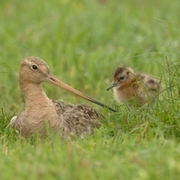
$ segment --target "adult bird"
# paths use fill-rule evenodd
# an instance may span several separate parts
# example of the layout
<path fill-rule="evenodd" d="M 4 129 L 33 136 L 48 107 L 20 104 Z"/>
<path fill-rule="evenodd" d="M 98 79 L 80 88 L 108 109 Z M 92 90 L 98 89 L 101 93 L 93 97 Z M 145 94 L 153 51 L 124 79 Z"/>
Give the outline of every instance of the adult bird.
<path fill-rule="evenodd" d="M 77 135 L 82 137 L 86 134 L 91 134 L 95 128 L 99 128 L 101 124 L 101 120 L 102 116 L 98 112 L 92 108 L 86 105 L 77 105 L 67 104 L 61 101 L 54 101 L 48 98 L 41 86 L 41 82 L 46 82 L 52 84 L 72 93 L 91 102 L 107 108 L 115 112 L 115 110 L 102 103 L 91 97 L 73 88 L 57 78 L 51 72 L 47 63 L 43 60 L 37 57 L 28 57 L 22 61 L 20 68 L 19 75 L 19 83 L 25 102 L 25 107 L 24 111 L 17 116 L 13 117 L 9 125 L 15 128 L 21 134 L 25 136 L 29 136 L 33 134 L 36 134 L 41 137 L 41 136 L 45 135 L 46 129 L 47 127 L 56 132 L 60 134 L 61 137 L 65 138 L 69 138 Z"/>

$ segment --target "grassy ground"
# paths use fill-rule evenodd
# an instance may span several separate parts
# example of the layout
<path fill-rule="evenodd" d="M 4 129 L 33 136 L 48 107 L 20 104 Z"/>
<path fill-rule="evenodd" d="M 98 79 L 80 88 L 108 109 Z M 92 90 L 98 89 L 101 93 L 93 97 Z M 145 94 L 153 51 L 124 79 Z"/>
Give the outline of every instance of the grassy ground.
<path fill-rule="evenodd" d="M 14 0 L 1 0 L 0 13 L 0 95 L 0 169 L 1 179 L 51 179 L 100 179 L 147 180 L 154 179 L 175 180 L 180 178 L 180 147 L 179 143 L 180 137 L 180 100 L 178 96 L 180 71 L 180 48 L 179 19 L 180 15 L 179 6 L 179 0 L 169 1 L 161 0 L 157 1 L 133 0 L 92 1 L 84 0 L 53 0 L 45 2 L 41 0 L 22 1 Z M 50 134 L 46 139 L 41 140 L 35 137 L 27 139 L 18 136 L 12 131 L 5 128 L 13 115 L 21 111 L 23 107 L 23 99 L 18 84 L 18 70 L 21 60 L 28 56 L 38 56 L 47 61 L 53 73 L 72 86 L 117 109 L 117 114 L 91 104 L 95 108 L 107 116 L 107 122 L 91 136 L 83 140 L 77 139 L 71 142 L 63 142 L 57 137 Z M 137 70 L 149 73 L 160 78 L 165 85 L 161 100 L 148 109 L 144 107 L 130 111 L 125 105 L 120 106 L 112 97 L 112 93 L 104 91 L 112 79 L 112 73 L 115 68 L 122 64 L 130 65 Z M 49 85 L 44 84 L 45 92 L 53 99 L 62 99 L 67 102 L 76 103 L 88 103 L 65 92 Z"/>

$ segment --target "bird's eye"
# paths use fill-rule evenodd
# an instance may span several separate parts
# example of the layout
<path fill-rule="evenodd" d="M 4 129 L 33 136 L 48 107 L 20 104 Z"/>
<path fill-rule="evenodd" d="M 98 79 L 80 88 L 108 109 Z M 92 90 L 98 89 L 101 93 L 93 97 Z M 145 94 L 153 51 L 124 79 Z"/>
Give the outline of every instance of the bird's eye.
<path fill-rule="evenodd" d="M 33 70 L 37 70 L 38 69 L 37 65 L 33 65 L 31 66 Z"/>
<path fill-rule="evenodd" d="M 121 76 L 120 78 L 119 76 L 119 81 L 122 81 L 125 77 L 126 76 Z"/>

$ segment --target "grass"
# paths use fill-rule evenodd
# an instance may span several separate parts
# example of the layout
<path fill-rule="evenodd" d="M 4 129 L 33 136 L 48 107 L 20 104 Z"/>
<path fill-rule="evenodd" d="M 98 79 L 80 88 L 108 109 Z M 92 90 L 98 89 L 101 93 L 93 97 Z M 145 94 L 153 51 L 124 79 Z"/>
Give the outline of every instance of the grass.
<path fill-rule="evenodd" d="M 175 180 L 180 178 L 180 147 L 179 143 L 180 137 L 180 100 L 178 96 L 180 75 L 179 32 L 179 22 L 180 12 L 178 8 L 179 0 L 170 1 L 156 0 L 147 1 L 141 0 L 118 1 L 74 0 L 53 0 L 46 2 L 41 0 L 24 2 L 7 0 L 2 0 L 0 8 L 0 83 L 0 109 L 0 165 L 1 179 L 11 179 L 15 177 L 19 179 L 116 179 L 131 180 L 170 179 Z M 90 104 L 107 117 L 107 122 L 91 136 L 87 137 L 83 140 L 77 139 L 73 141 L 64 142 L 50 133 L 46 139 L 40 139 L 36 137 L 26 138 L 20 137 L 6 127 L 12 116 L 19 113 L 23 108 L 23 99 L 18 84 L 18 71 L 21 60 L 28 56 L 38 56 L 47 61 L 53 73 L 64 81 L 76 88 L 117 109 L 118 113 L 112 113 L 100 107 Z M 149 73 L 161 79 L 164 85 L 164 89 L 161 100 L 149 108 L 144 107 L 130 110 L 124 105 L 120 105 L 113 100 L 111 92 L 105 92 L 106 87 L 111 83 L 113 69 L 122 64 L 126 64 L 140 71 Z M 44 88 L 51 99 L 62 99 L 66 102 L 77 103 L 88 103 L 65 92 L 49 85 L 43 84 Z"/>

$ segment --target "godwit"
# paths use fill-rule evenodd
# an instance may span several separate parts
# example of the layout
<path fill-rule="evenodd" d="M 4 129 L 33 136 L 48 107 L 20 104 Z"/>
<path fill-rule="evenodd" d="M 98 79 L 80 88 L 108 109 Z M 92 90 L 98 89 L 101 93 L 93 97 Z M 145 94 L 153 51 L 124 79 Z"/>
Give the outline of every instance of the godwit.
<path fill-rule="evenodd" d="M 132 68 L 124 66 L 121 67 L 118 67 L 115 71 L 113 77 L 113 83 L 106 89 L 109 90 L 113 88 L 113 90 L 114 96 L 117 101 L 121 103 L 124 103 L 130 100 L 134 100 L 137 104 L 142 105 L 146 103 L 148 103 L 153 102 L 160 89 L 160 82 L 149 75 L 135 72 Z"/>
<path fill-rule="evenodd" d="M 51 73 L 49 68 L 45 61 L 37 57 L 29 57 L 22 61 L 20 68 L 19 77 L 19 81 L 20 87 L 24 97 L 25 103 L 25 110 L 17 116 L 13 117 L 9 125 L 13 127 L 19 131 L 21 135 L 28 136 L 34 134 L 41 136 L 45 135 L 46 126 L 48 126 L 53 130 L 57 131 L 63 137 L 69 137 L 73 135 L 77 135 L 82 136 L 85 134 L 91 134 L 94 128 L 99 127 L 101 123 L 100 120 L 101 115 L 100 115 L 92 108 L 88 106 L 84 105 L 76 105 L 66 104 L 61 101 L 54 101 L 48 98 L 40 85 L 42 82 L 46 82 L 55 85 L 68 91 L 87 100 L 99 105 L 107 108 L 115 112 L 115 110 L 92 98 L 88 96 L 66 84 L 57 78 Z"/>

